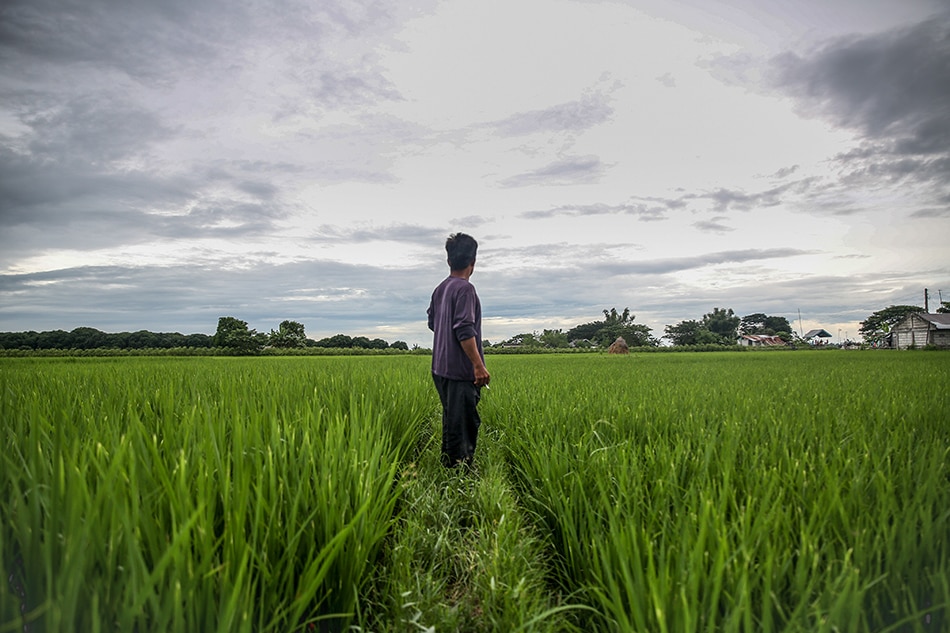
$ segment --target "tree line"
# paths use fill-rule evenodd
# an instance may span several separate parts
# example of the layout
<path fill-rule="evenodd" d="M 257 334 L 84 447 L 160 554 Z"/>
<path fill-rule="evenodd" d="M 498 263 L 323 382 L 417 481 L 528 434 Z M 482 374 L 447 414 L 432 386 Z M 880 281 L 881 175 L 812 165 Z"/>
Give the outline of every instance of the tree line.
<path fill-rule="evenodd" d="M 282 321 L 277 328 L 265 333 L 249 328 L 247 322 L 230 316 L 220 317 L 215 335 L 141 331 L 109 333 L 90 327 L 80 327 L 70 330 L 0 332 L 0 350 L 49 350 L 218 348 L 241 354 L 257 353 L 266 348 L 285 349 L 321 348 L 336 349 L 409 350 L 408 344 L 402 341 L 388 342 L 382 339 L 338 334 L 318 340 L 307 338 L 303 323 L 290 320 Z M 636 317 L 626 307 L 621 313 L 612 308 L 603 310 L 604 319 L 576 325 L 565 332 L 561 329 L 546 329 L 541 332 L 522 333 L 495 344 L 485 340 L 485 348 L 519 347 L 524 348 L 606 348 L 620 336 L 632 347 L 658 347 L 661 342 L 647 325 L 634 322 Z M 731 308 L 716 307 L 698 319 L 684 320 L 664 328 L 664 337 L 676 346 L 734 345 L 740 334 L 761 334 L 777 336 L 790 343 L 796 342 L 798 338 L 787 318 L 759 313 L 738 317 Z M 859 333 L 867 344 L 883 344 L 892 329 L 909 314 L 924 312 L 923 307 L 910 305 L 893 305 L 875 312 L 860 324 Z M 936 313 L 950 313 L 950 302 L 942 301 Z"/>
<path fill-rule="evenodd" d="M 585 347 L 607 347 L 618 338 L 622 338 L 631 347 L 659 347 L 661 340 L 653 336 L 651 328 L 643 324 L 635 323 L 635 317 L 627 307 L 621 313 L 613 308 L 603 311 L 604 319 L 578 325 L 564 332 L 560 329 L 520 334 L 499 343 L 494 347 L 525 347 L 552 348 Z M 776 335 L 790 342 L 793 337 L 791 325 L 785 317 L 756 313 L 741 317 L 737 316 L 732 309 L 716 307 L 698 320 L 687 320 L 665 327 L 665 337 L 675 346 L 735 345 L 739 334 L 759 334 Z"/>
<path fill-rule="evenodd" d="M 381 350 L 386 349 L 409 350 L 408 344 L 402 341 L 388 342 L 381 338 L 371 339 L 361 336 L 353 337 L 343 334 L 339 334 L 318 340 L 314 340 L 307 338 L 303 324 L 297 321 L 285 320 L 280 323 L 277 330 L 272 330 L 268 333 L 261 333 L 249 328 L 247 322 L 233 317 L 220 317 L 216 332 L 212 338 L 213 346 L 230 349 L 240 353 L 255 353 L 266 347 L 285 349 L 315 347 L 345 349 L 372 349 Z"/>
<path fill-rule="evenodd" d="M 79 350 L 100 349 L 161 349 L 184 348 L 212 348 L 212 337 L 205 334 L 156 333 L 144 330 L 133 332 L 107 333 L 91 327 L 79 327 L 70 331 L 58 330 L 46 331 L 0 332 L 0 349 L 23 350 L 75 349 Z"/>
<path fill-rule="evenodd" d="M 233 353 L 246 354 L 256 353 L 268 347 L 285 349 L 314 347 L 322 348 L 371 349 L 389 349 L 408 350 L 409 346 L 400 340 L 390 343 L 382 339 L 371 339 L 359 336 L 353 337 L 341 334 L 318 340 L 313 340 L 306 337 L 304 325 L 295 321 L 285 320 L 267 334 L 249 328 L 247 322 L 233 317 L 220 317 L 215 335 L 199 334 L 157 333 L 144 330 L 133 332 L 108 333 L 91 327 L 79 327 L 69 331 L 64 330 L 12 332 L 0 332 L 0 349 L 13 350 L 78 350 L 111 349 L 128 350 L 190 348 L 221 348 Z"/>
<path fill-rule="evenodd" d="M 739 335 L 774 335 L 789 344 L 803 343 L 786 317 L 756 313 L 740 317 L 730 308 L 715 307 L 699 319 L 691 319 L 665 326 L 663 338 L 676 347 L 725 346 L 736 345 Z M 604 319 L 575 326 L 565 332 L 560 329 L 546 329 L 541 332 L 522 333 L 489 347 L 561 348 L 578 347 L 607 347 L 619 337 L 623 337 L 630 347 L 658 347 L 661 341 L 652 335 L 652 328 L 635 322 L 635 317 L 627 307 L 620 313 L 614 308 L 603 310 Z M 885 342 L 891 329 L 910 314 L 925 312 L 924 307 L 908 305 L 893 305 L 873 313 L 861 323 L 859 332 L 866 344 L 877 345 Z M 936 313 L 950 313 L 950 301 L 942 301 Z"/>

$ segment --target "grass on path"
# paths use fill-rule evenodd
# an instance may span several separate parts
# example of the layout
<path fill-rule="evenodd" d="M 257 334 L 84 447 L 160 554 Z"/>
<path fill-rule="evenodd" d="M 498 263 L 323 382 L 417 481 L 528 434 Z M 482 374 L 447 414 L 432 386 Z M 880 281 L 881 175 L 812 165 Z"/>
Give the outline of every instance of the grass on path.
<path fill-rule="evenodd" d="M 499 431 L 482 426 L 474 468 L 445 469 L 439 461 L 440 422 L 435 415 L 430 423 L 431 433 L 420 448 L 418 458 L 400 474 L 404 487 L 401 514 L 384 556 L 384 567 L 377 569 L 381 581 L 368 613 L 363 613 L 364 629 L 374 631 L 457 631 L 462 632 L 573 631 L 572 617 L 582 607 L 569 605 L 569 596 L 563 596 L 549 583 L 550 544 L 538 534 L 517 502 L 509 480 Z"/>

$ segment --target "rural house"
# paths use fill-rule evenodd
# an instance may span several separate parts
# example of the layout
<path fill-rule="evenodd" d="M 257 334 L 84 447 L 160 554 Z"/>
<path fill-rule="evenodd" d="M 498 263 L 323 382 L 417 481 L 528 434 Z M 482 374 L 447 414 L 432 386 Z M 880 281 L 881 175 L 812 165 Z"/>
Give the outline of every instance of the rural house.
<path fill-rule="evenodd" d="M 832 334 L 823 329 L 812 329 L 802 337 L 804 340 L 812 344 L 822 345 L 826 342 L 822 340 L 814 340 L 817 339 L 822 339 L 831 338 Z"/>
<path fill-rule="evenodd" d="M 737 342 L 738 346 L 757 347 L 785 346 L 786 342 L 778 336 L 766 335 L 745 334 L 738 337 Z"/>
<path fill-rule="evenodd" d="M 890 336 L 890 347 L 897 349 L 908 349 L 930 345 L 940 347 L 950 347 L 950 314 L 912 313 L 892 328 Z"/>

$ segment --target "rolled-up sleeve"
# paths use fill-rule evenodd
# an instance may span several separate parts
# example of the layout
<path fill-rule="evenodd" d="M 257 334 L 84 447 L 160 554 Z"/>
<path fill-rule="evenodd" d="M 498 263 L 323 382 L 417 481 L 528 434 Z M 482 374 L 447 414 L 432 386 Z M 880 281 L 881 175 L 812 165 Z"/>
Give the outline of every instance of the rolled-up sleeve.
<path fill-rule="evenodd" d="M 476 323 L 476 312 L 477 298 L 473 287 L 470 286 L 457 296 L 457 302 L 455 308 L 455 318 L 452 325 L 453 331 L 457 340 L 462 341 L 476 336 L 477 332 Z"/>

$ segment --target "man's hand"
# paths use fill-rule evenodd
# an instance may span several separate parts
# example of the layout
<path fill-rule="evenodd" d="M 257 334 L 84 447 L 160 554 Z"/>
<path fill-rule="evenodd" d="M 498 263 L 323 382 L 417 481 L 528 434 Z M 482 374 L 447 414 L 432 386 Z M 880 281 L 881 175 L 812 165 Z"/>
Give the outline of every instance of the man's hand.
<path fill-rule="evenodd" d="M 475 366 L 475 379 L 474 383 L 476 387 L 488 386 L 490 379 L 490 375 L 484 364 L 480 363 Z"/>
<path fill-rule="evenodd" d="M 475 376 L 474 384 L 478 387 L 487 386 L 490 382 L 490 375 L 478 351 L 475 337 L 471 337 L 460 342 L 464 352 L 472 363 Z"/>

